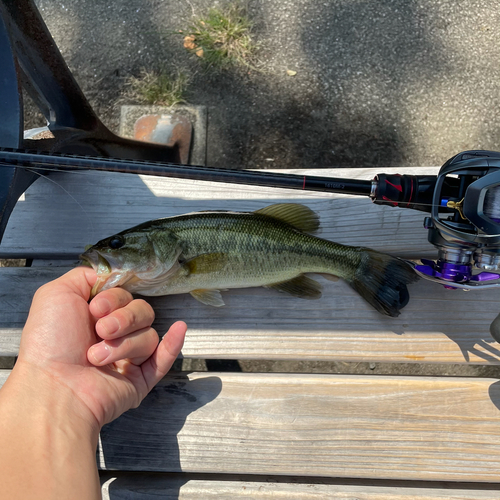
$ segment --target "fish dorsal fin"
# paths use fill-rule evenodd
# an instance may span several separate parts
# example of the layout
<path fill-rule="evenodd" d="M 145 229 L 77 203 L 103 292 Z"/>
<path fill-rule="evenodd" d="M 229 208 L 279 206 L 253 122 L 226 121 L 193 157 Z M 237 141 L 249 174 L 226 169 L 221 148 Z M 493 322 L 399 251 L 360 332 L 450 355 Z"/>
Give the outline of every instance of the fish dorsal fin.
<path fill-rule="evenodd" d="M 255 211 L 254 213 L 269 216 L 287 223 L 293 226 L 300 231 L 310 233 L 317 231 L 320 225 L 319 217 L 316 212 L 304 205 L 292 203 L 282 203 L 280 204 L 274 204 Z"/>

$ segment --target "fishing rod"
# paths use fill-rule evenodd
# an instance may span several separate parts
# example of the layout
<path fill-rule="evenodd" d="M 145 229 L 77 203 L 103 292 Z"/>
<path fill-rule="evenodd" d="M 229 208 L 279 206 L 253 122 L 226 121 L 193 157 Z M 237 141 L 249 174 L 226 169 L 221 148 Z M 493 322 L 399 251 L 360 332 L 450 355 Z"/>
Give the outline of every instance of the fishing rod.
<path fill-rule="evenodd" d="M 268 187 L 337 193 L 351 195 L 368 196 L 375 204 L 388 204 L 430 212 L 433 192 L 436 176 L 426 176 L 391 174 L 379 174 L 374 180 L 364 180 L 254 171 L 214 168 L 201 166 L 185 165 L 167 162 L 123 159 L 103 157 L 83 156 L 0 147 L 0 164 L 6 167 L 20 167 L 32 170 L 61 171 L 78 169 L 148 175 L 216 182 L 262 186 Z"/>
<path fill-rule="evenodd" d="M 15 166 L 33 169 L 57 170 L 61 171 L 79 169 L 147 175 L 236 184 L 241 184 L 312 191 L 341 192 L 345 194 L 362 195 L 370 196 L 372 189 L 371 181 L 352 179 L 344 179 L 264 172 L 214 168 L 201 166 L 185 165 L 167 162 L 122 159 L 103 157 L 82 156 L 54 153 L 0 147 L 0 163 L 6 166 Z"/>
<path fill-rule="evenodd" d="M 500 286 L 500 153 L 480 150 L 466 151 L 452 157 L 444 164 L 437 175 L 416 175 L 380 174 L 371 180 L 363 180 L 225 169 L 169 163 L 73 155 L 8 148 L 0 148 L 0 166 L 21 168 L 31 171 L 66 171 L 79 169 L 171 177 L 207 181 L 367 196 L 375 203 L 394 207 L 411 209 L 429 213 L 424 219 L 424 226 L 428 231 L 428 241 L 438 249 L 437 261 L 422 259 L 422 264 L 411 263 L 418 274 L 428 280 L 437 282 L 448 288 L 481 289 Z"/>

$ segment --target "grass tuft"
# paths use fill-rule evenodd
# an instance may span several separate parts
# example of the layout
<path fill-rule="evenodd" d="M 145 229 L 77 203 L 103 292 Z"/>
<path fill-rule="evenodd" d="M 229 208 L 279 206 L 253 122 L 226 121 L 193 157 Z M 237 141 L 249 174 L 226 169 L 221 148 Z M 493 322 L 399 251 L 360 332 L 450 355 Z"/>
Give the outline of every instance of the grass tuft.
<path fill-rule="evenodd" d="M 188 83 L 188 79 L 186 75 L 182 73 L 178 73 L 175 77 L 164 71 L 157 72 L 153 71 L 142 70 L 139 77 L 130 77 L 126 84 L 125 98 L 126 97 L 142 104 L 165 106 L 171 106 L 185 102 L 185 96 Z"/>
<path fill-rule="evenodd" d="M 233 3 L 224 8 L 211 8 L 207 15 L 194 20 L 187 30 L 183 30 L 184 38 L 184 47 L 194 54 L 208 66 L 221 69 L 231 66 L 252 67 L 252 58 L 257 48 L 250 35 L 252 25 L 245 11 L 240 5 Z"/>

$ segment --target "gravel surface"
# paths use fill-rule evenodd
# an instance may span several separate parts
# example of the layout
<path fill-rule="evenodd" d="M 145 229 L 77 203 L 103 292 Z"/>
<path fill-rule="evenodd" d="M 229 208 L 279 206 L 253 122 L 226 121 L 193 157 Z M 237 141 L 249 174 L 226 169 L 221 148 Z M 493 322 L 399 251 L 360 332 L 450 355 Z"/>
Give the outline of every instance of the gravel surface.
<path fill-rule="evenodd" d="M 392 0 L 367 1 L 343 0 L 320 1 L 314 0 L 247 0 L 248 12 L 254 23 L 255 40 L 260 44 L 259 56 L 262 72 L 230 71 L 220 74 L 202 71 L 198 61 L 184 51 L 182 35 L 174 32 L 187 26 L 194 15 L 203 14 L 209 6 L 225 4 L 200 0 L 170 1 L 160 0 L 37 0 L 40 11 L 81 87 L 105 123 L 113 130 L 118 130 L 119 100 L 127 75 L 138 75 L 141 68 L 151 69 L 163 66 L 174 71 L 181 69 L 191 76 L 189 103 L 209 106 L 208 164 L 213 166 L 251 168 L 293 168 L 345 166 L 410 166 L 439 165 L 461 150 L 478 148 L 500 150 L 500 136 L 498 129 L 500 78 L 500 45 L 496 35 L 500 12 L 494 1 Z M 286 69 L 297 71 L 295 76 L 287 75 Z M 28 109 L 29 120 L 34 123 L 33 113 Z"/>

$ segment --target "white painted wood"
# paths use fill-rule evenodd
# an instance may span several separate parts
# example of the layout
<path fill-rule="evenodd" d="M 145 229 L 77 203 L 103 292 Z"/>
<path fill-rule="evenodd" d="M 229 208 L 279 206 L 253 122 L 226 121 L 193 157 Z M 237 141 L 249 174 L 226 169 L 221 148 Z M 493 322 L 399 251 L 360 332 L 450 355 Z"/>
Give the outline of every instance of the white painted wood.
<path fill-rule="evenodd" d="M 499 500 L 500 490 L 480 490 L 478 485 L 477 489 L 447 488 L 383 486 L 365 486 L 338 484 L 295 483 L 277 482 L 271 478 L 265 482 L 261 481 L 190 479 L 188 475 L 159 476 L 153 475 L 129 476 L 125 475 L 117 476 L 109 473 L 104 475 L 102 488 L 103 500 L 184 500 L 239 500 L 247 499 L 270 500 L 274 499 L 283 500 Z"/>
<path fill-rule="evenodd" d="M 261 288 L 234 290 L 222 293 L 227 305 L 221 308 L 215 308 L 201 304 L 188 295 L 168 296 L 148 299 L 156 311 L 155 328 L 163 334 L 174 321 L 181 319 L 187 322 L 189 329 L 183 352 L 184 357 L 197 358 L 262 359 L 307 359 L 316 360 L 469 363 L 500 364 L 500 346 L 490 338 L 489 325 L 500 310 L 500 290 L 466 292 L 446 290 L 440 286 L 423 280 L 410 287 L 411 301 L 398 318 L 388 318 L 376 312 L 342 281 L 333 283 L 319 277 L 324 286 L 323 298 L 315 301 L 303 300 Z M 27 316 L 32 296 L 38 287 L 64 273 L 70 268 L 0 268 L 0 355 L 17 355 L 21 330 Z"/>
<path fill-rule="evenodd" d="M 98 460 L 107 470 L 282 475 L 433 481 L 497 482 L 500 463 L 500 382 L 494 379 L 412 377 L 269 374 L 190 373 L 174 374 L 165 378 L 139 406 L 102 429 Z"/>
<path fill-rule="evenodd" d="M 214 209 L 252 211 L 272 203 L 289 201 L 305 203 L 320 214 L 322 222 L 322 237 L 345 244 L 368 246 L 404 257 L 432 257 L 437 253 L 427 241 L 427 232 L 422 226 L 424 213 L 375 205 L 366 197 L 361 197 L 270 188 L 99 172 L 74 171 L 63 173 L 54 173 L 38 180 L 27 190 L 23 200 L 18 202 L 9 221 L 0 249 L 0 257 L 27 257 L 34 256 L 52 259 L 60 256 L 72 258 L 81 253 L 86 245 L 147 220 L 202 210 Z M 288 170 L 279 172 L 366 179 L 372 179 L 381 169 L 319 169 L 315 170 Z M 438 168 L 405 169 L 404 173 L 435 174 Z M 393 168 L 384 170 L 388 173 L 399 171 Z"/>

